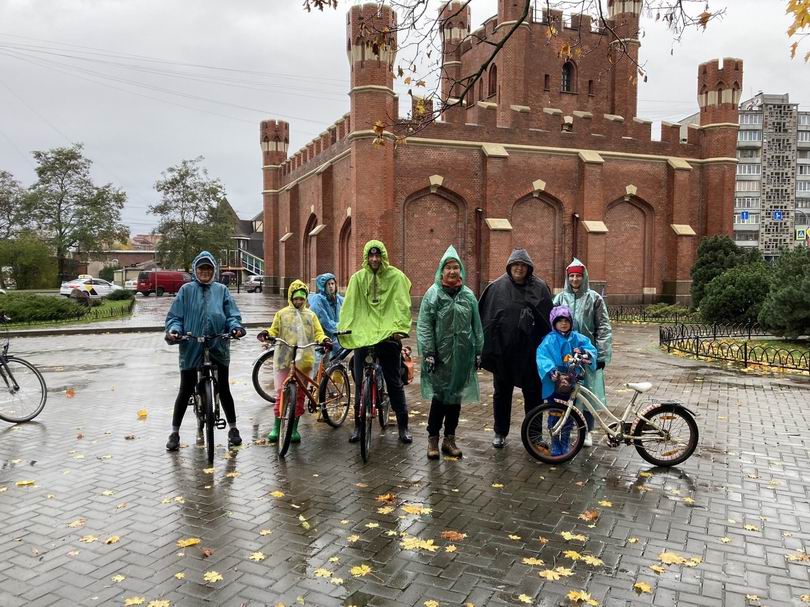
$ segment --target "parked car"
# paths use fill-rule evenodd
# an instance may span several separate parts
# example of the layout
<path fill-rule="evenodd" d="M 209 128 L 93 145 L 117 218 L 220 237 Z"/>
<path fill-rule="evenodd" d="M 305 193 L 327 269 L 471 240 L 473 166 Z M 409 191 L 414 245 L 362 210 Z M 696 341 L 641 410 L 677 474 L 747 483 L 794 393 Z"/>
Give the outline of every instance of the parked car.
<path fill-rule="evenodd" d="M 99 298 L 107 295 L 116 290 L 123 288 L 114 284 L 102 279 L 84 276 L 74 280 L 63 282 L 60 288 L 60 295 L 69 297 L 79 295 L 94 298 Z"/>
<path fill-rule="evenodd" d="M 179 271 L 145 271 L 139 273 L 135 290 L 144 296 L 148 296 L 153 293 L 159 297 L 167 293 L 174 294 L 178 292 L 182 285 L 192 280 L 192 276 L 188 273 Z"/>
<path fill-rule="evenodd" d="M 130 279 L 125 281 L 124 285 L 124 289 L 131 291 L 136 291 L 137 285 L 137 280 L 133 279 Z"/>
<path fill-rule="evenodd" d="M 263 290 L 263 276 L 252 275 L 248 279 L 244 284 L 245 290 L 250 293 L 256 292 L 261 293 Z"/>

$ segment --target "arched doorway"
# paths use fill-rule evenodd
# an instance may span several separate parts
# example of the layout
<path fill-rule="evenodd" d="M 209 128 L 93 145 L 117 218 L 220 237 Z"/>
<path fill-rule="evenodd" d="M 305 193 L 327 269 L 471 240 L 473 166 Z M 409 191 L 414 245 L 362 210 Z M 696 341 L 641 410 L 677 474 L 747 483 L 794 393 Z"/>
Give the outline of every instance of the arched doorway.
<path fill-rule="evenodd" d="M 512 248 L 523 248 L 527 250 L 535 266 L 534 274 L 545 281 L 551 288 L 562 287 L 564 278 L 562 274 L 562 251 L 563 233 L 561 203 L 547 196 L 538 197 L 528 196 L 517 201 L 513 206 L 510 219 L 512 227 Z"/>
<path fill-rule="evenodd" d="M 303 234 L 302 269 L 302 280 L 308 284 L 312 289 L 316 272 L 315 261 L 317 258 L 317 250 L 316 252 L 317 241 L 316 237 L 310 236 L 310 232 L 317 226 L 317 218 L 315 214 L 311 214 L 306 224 Z"/>
<path fill-rule="evenodd" d="M 340 231 L 339 237 L 338 264 L 338 272 L 337 274 L 339 286 L 345 288 L 354 269 L 354 262 L 351 253 L 351 233 L 352 229 L 351 222 L 351 217 L 347 217 Z"/>
<path fill-rule="evenodd" d="M 466 215 L 466 206 L 461 198 L 448 190 L 439 189 L 436 193 L 426 189 L 416 193 L 407 198 L 403 206 L 403 270 L 412 282 L 412 295 L 421 296 L 433 284 L 436 268 L 442 255 L 449 245 L 453 244 L 463 258 L 465 251 Z M 473 269 L 469 259 L 464 267 L 469 278 Z"/>
<path fill-rule="evenodd" d="M 632 197 L 614 202 L 608 206 L 605 221 L 608 231 L 606 235 L 606 294 L 610 296 L 631 296 L 641 302 L 644 287 L 648 285 L 651 278 L 654 259 L 654 252 L 652 248 L 653 236 L 654 212 L 651 206 L 639 198 Z"/>

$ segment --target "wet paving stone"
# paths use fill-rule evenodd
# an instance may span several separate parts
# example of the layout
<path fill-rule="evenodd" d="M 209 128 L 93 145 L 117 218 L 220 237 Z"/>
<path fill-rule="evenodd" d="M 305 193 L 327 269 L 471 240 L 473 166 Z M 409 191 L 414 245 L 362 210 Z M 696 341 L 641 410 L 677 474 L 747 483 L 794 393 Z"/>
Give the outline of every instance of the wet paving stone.
<path fill-rule="evenodd" d="M 484 404 L 463 406 L 458 436 L 464 458 L 431 462 L 425 458 L 427 405 L 420 400 L 418 383 L 407 388 L 415 441 L 410 447 L 398 444 L 395 430 L 374 431 L 370 463 L 363 465 L 357 445 L 348 444 L 349 424 L 337 431 L 307 415 L 301 425 L 303 440 L 282 460 L 262 439 L 272 425 L 272 408 L 253 392 L 249 370 L 260 349 L 252 336 L 234 345 L 231 377 L 244 446 L 228 454 L 225 431 L 219 431 L 214 470 L 208 472 L 202 449 L 195 445 L 193 417 L 189 411 L 180 434 L 185 447 L 173 455 L 164 451 L 178 379 L 177 354 L 158 333 L 15 338 L 11 351 L 40 365 L 50 388 L 46 409 L 33 423 L 0 427 L 0 605 L 122 605 L 137 598 L 180 605 L 434 605 L 570 605 L 567 592 L 586 589 L 600 605 L 798 605 L 810 591 L 809 562 L 802 555 L 810 542 L 810 496 L 807 407 L 810 385 L 806 378 L 760 377 L 667 355 L 656 348 L 656 328 L 632 325 L 617 328 L 615 362 L 607 369 L 611 409 L 619 412 L 630 397 L 625 381 L 654 381 L 649 399 L 678 399 L 697 412 L 701 435 L 696 455 L 676 469 L 651 468 L 631 447 L 612 449 L 599 442 L 568 464 L 548 468 L 532 459 L 519 442 L 520 394 L 516 393 L 512 429 L 504 451 L 491 448 L 491 378 L 481 373 Z M 661 574 L 649 569 L 664 551 L 701 559 L 696 566 L 664 565 Z M 267 305 L 258 299 L 246 304 L 250 321 L 261 321 Z M 537 573 L 559 567 L 569 568 L 572 575 L 553 581 Z M 153 301 L 142 319 L 159 318 L 169 303 Z M 601 560 L 596 566 L 564 555 L 572 550 Z M 432 540 L 428 548 L 404 549 L 403 540 Z M 578 516 L 591 508 L 600 511 L 598 521 L 589 524 Z M 651 593 L 634 592 L 635 582 L 649 583 Z M 584 535 L 584 540 L 564 540 L 562 531 Z M 177 541 L 198 537 L 199 543 L 180 548 Z M 445 531 L 459 532 L 452 540 L 441 537 Z M 35 480 L 35 486 L 16 486 L 22 480 Z"/>

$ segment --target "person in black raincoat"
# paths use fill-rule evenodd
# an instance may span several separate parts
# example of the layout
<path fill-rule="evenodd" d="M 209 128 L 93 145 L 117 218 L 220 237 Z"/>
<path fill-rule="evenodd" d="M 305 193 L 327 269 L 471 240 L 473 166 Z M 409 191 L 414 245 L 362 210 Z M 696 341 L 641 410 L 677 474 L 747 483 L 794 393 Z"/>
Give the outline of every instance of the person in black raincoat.
<path fill-rule="evenodd" d="M 552 307 L 552 296 L 545 282 L 533 274 L 534 266 L 525 249 L 515 249 L 507 261 L 506 272 L 485 288 L 479 301 L 479 310 L 484 332 L 484 346 L 482 354 L 482 367 L 493 373 L 494 394 L 493 398 L 494 432 L 493 447 L 503 448 L 510 427 L 513 389 L 517 386 L 521 388 L 524 396 L 524 409 L 526 413 L 541 403 L 541 385 L 535 362 L 535 351 L 549 330 L 548 317 Z"/>

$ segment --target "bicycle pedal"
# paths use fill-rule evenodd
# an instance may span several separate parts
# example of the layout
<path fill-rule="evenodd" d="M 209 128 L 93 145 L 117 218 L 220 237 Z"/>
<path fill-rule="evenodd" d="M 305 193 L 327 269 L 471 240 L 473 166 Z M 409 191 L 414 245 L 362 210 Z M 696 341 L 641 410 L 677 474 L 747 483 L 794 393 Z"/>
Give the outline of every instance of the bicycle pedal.
<path fill-rule="evenodd" d="M 216 428 L 221 430 L 226 428 L 227 424 L 226 420 L 224 419 L 219 419 L 215 421 L 215 426 Z"/>

